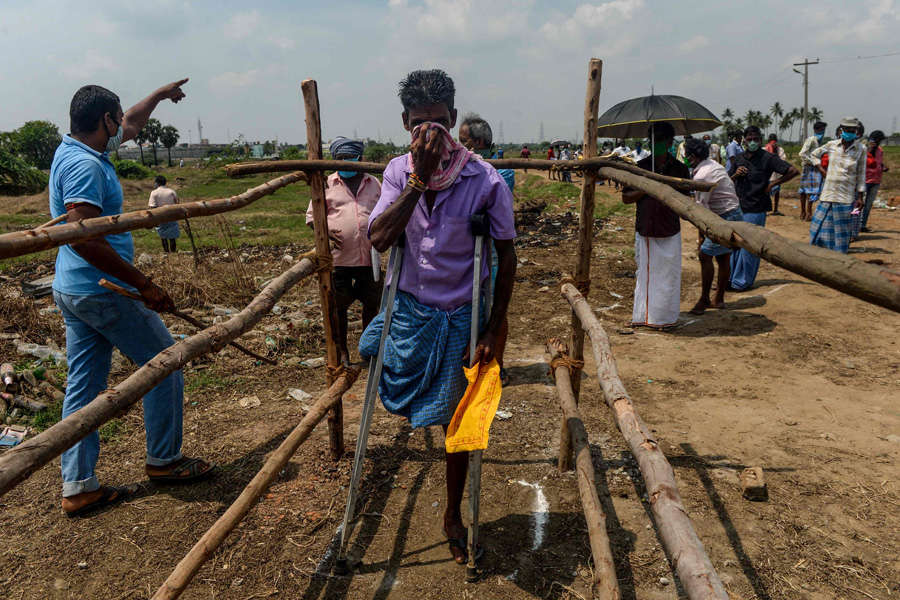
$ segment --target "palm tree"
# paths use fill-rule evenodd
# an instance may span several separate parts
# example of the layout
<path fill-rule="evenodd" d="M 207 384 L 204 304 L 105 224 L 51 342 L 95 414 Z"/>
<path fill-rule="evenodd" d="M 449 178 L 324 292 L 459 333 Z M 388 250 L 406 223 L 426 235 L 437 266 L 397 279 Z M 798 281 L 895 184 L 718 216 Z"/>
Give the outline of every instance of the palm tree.
<path fill-rule="evenodd" d="M 168 154 L 168 166 L 172 167 L 171 148 L 175 146 L 179 139 L 179 131 L 172 125 L 166 125 L 161 128 L 160 137 L 160 141 L 167 150 Z"/>
<path fill-rule="evenodd" d="M 773 118 L 777 128 L 779 137 L 780 139 L 782 129 L 780 126 L 782 117 L 784 116 L 784 112 L 783 108 L 780 103 L 781 102 L 776 101 L 770 108 L 769 113 Z"/>
<path fill-rule="evenodd" d="M 812 107 L 809 109 L 808 116 L 809 120 L 813 122 L 822 120 L 824 113 L 820 108 L 816 107 Z"/>
<path fill-rule="evenodd" d="M 791 132 L 793 138 L 793 124 L 797 123 L 802 121 L 803 117 L 803 109 L 798 107 L 792 109 L 791 114 L 792 114 L 794 123 L 792 123 L 792 127 Z"/>
<path fill-rule="evenodd" d="M 734 113 L 730 107 L 726 107 L 722 114 L 722 119 L 725 130 L 727 135 L 733 128 L 734 123 L 733 122 L 734 117 Z"/>
<path fill-rule="evenodd" d="M 782 131 L 786 129 L 790 130 L 795 120 L 794 116 L 790 111 L 782 117 L 779 123 L 779 131 Z"/>
<path fill-rule="evenodd" d="M 146 135 L 146 140 L 150 143 L 153 150 L 154 161 L 154 165 L 158 164 L 157 153 L 157 147 L 159 143 L 162 126 L 159 120 L 155 118 L 149 118 L 144 128 Z"/>
<path fill-rule="evenodd" d="M 139 147 L 141 162 L 143 166 L 145 164 L 143 154 L 143 145 L 147 140 L 146 131 L 143 129 L 136 134 L 134 141 Z"/>
<path fill-rule="evenodd" d="M 772 125 L 773 121 L 771 115 L 765 115 L 759 114 L 759 125 L 765 134 L 769 133 L 768 132 L 768 128 Z"/>

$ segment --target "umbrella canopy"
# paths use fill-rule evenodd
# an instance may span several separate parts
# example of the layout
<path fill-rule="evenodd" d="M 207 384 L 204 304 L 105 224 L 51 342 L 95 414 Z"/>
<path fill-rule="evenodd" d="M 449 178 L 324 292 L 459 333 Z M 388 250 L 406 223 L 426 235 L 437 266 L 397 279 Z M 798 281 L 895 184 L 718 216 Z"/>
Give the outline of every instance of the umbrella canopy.
<path fill-rule="evenodd" d="M 550 143 L 551 146 L 559 146 L 568 144 L 571 143 L 567 140 L 557 139 L 559 140 L 555 140 Z"/>
<path fill-rule="evenodd" d="M 684 97 L 672 95 L 653 95 L 635 98 L 618 103 L 598 118 L 598 137 L 623 138 L 645 138 L 650 124 L 657 122 L 668 122 L 674 127 L 676 135 L 690 134 L 713 130 L 723 124 L 713 113 L 697 102 Z"/>

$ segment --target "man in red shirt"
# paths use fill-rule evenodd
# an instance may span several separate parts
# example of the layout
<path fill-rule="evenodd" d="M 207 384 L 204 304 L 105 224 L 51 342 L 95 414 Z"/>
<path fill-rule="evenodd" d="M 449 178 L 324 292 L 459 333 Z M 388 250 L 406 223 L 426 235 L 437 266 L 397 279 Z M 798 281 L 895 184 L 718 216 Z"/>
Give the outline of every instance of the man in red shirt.
<path fill-rule="evenodd" d="M 521 148 L 520 154 L 521 158 L 528 159 L 530 158 L 530 151 L 527 145 L 523 145 L 522 150 Z M 527 173 L 527 167 L 523 172 Z"/>
<path fill-rule="evenodd" d="M 882 180 L 882 174 L 890 169 L 883 164 L 883 152 L 879 144 L 884 140 L 885 134 L 880 130 L 874 130 L 871 135 L 868 144 L 868 150 L 866 160 L 866 196 L 861 223 L 860 231 L 868 233 L 872 231 L 867 226 L 868 218 Z"/>

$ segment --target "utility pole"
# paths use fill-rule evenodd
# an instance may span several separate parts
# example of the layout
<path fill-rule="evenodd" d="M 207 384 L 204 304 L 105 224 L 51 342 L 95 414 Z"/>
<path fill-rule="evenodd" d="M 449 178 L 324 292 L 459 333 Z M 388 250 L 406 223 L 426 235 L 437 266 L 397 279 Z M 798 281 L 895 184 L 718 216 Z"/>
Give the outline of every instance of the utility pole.
<path fill-rule="evenodd" d="M 544 124 L 541 120 L 540 124 L 539 137 L 539 142 L 541 142 L 545 141 L 544 132 Z"/>
<path fill-rule="evenodd" d="M 801 74 L 803 78 L 804 96 L 804 103 L 802 119 L 802 129 L 801 140 L 805 140 L 808 135 L 808 66 L 810 65 L 819 64 L 819 60 L 817 57 L 814 62 L 807 59 L 800 63 L 794 63 L 793 66 L 803 66 L 803 72 L 793 68 L 794 72 Z"/>

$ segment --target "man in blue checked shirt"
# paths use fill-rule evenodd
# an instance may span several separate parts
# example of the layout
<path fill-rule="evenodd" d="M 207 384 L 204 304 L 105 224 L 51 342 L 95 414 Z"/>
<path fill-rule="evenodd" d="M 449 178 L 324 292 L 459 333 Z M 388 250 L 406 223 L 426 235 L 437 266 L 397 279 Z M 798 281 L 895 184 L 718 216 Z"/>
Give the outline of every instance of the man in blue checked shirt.
<path fill-rule="evenodd" d="M 64 317 L 69 371 L 62 416 L 66 417 L 92 401 L 106 386 L 114 346 L 140 366 L 175 342 L 157 313 L 175 308 L 170 296 L 132 265 L 134 252 L 132 235 L 126 232 L 88 240 L 59 247 L 52 294 Z M 123 191 L 108 155 L 126 141 L 133 138 L 146 124 L 154 108 L 165 99 L 177 102 L 185 97 L 180 87 L 189 80 L 183 79 L 162 87 L 124 113 L 117 95 L 97 85 L 84 86 L 75 93 L 70 106 L 71 133 L 65 135 L 53 158 L 48 195 L 53 218 L 66 214 L 68 223 L 122 213 Z M 173 373 L 145 395 L 143 400 L 147 450 L 145 469 L 151 481 L 170 483 L 193 482 L 211 473 L 213 466 L 203 460 L 184 457 L 181 452 L 182 428 L 183 377 L 180 371 Z M 62 508 L 67 516 L 78 517 L 128 498 L 128 488 L 101 486 L 94 472 L 99 453 L 99 435 L 96 430 L 61 455 L 63 486 Z M 140 293 L 143 303 L 109 292 L 97 284 L 102 277 Z"/>

